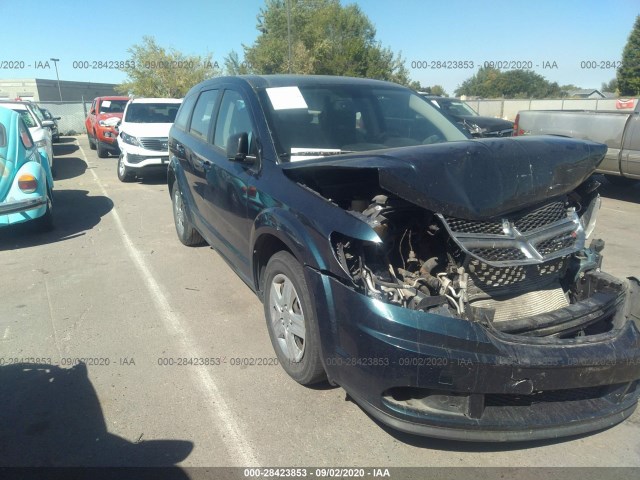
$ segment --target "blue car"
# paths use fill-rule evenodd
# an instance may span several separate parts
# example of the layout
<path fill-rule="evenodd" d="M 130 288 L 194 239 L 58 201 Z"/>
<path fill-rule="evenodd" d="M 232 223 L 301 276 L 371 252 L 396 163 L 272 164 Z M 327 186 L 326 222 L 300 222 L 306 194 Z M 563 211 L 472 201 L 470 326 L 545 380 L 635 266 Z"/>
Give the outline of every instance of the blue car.
<path fill-rule="evenodd" d="M 26 126 L 18 113 L 8 109 L 0 107 L 0 227 L 31 221 L 39 230 L 50 230 L 53 226 L 53 199 L 52 194 L 53 180 L 46 152 L 36 146 Z"/>

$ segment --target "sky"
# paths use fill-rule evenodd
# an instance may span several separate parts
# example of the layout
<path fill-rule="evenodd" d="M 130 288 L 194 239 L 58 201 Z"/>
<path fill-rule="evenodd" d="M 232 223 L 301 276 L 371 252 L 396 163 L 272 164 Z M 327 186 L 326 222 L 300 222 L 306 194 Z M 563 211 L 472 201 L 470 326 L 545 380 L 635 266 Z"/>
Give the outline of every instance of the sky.
<path fill-rule="evenodd" d="M 422 85 L 441 84 L 450 95 L 485 62 L 500 62 L 504 69 L 529 68 L 560 85 L 573 84 L 581 88 L 597 88 L 615 77 L 615 68 L 640 9 L 639 0 L 531 0 L 527 1 L 463 0 L 340 0 L 344 4 L 357 3 L 376 27 L 378 39 L 382 45 L 402 54 L 412 79 L 420 81 Z M 126 2 L 110 2 L 90 0 L 62 0 L 54 3 L 41 0 L 0 0 L 0 79 L 36 78 L 56 79 L 55 67 L 50 58 L 56 58 L 60 80 L 119 83 L 127 77 L 117 69 L 81 67 L 101 61 L 105 63 L 129 59 L 128 49 L 147 35 L 153 36 L 159 45 L 190 55 L 211 55 L 222 66 L 224 57 L 233 49 L 242 57 L 243 45 L 251 45 L 258 36 L 256 17 L 265 0 L 130 0 Z"/>

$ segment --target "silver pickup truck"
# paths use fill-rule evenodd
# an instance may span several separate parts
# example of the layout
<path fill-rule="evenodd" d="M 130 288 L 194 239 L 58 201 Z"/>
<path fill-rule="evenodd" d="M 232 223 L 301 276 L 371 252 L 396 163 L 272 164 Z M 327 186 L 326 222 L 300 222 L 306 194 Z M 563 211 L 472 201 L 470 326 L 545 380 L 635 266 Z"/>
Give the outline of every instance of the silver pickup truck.
<path fill-rule="evenodd" d="M 634 111 L 540 111 L 532 110 L 519 112 L 516 118 L 514 128 L 514 135 L 538 135 L 547 134 L 565 136 L 603 143 L 608 146 L 608 151 L 597 171 L 604 174 L 614 183 L 619 184 L 633 182 L 640 179 L 640 102 L 637 102 Z"/>

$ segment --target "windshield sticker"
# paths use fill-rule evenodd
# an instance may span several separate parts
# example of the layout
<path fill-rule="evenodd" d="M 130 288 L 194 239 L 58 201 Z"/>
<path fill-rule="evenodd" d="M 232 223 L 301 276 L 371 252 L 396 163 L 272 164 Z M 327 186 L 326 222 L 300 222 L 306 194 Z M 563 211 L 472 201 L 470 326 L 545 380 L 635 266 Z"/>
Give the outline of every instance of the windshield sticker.
<path fill-rule="evenodd" d="M 337 155 L 344 153 L 346 153 L 339 149 L 328 149 L 308 147 L 307 148 L 293 147 L 291 149 L 291 156 L 290 160 L 291 162 L 303 160 L 306 160 L 328 156 Z"/>
<path fill-rule="evenodd" d="M 299 109 L 308 108 L 307 104 L 298 87 L 293 86 L 291 87 L 281 87 L 267 88 L 266 90 L 274 110 Z"/>
<path fill-rule="evenodd" d="M 101 105 L 103 105 L 101 106 L 107 108 L 111 106 L 111 101 L 109 100 L 104 100 Z"/>

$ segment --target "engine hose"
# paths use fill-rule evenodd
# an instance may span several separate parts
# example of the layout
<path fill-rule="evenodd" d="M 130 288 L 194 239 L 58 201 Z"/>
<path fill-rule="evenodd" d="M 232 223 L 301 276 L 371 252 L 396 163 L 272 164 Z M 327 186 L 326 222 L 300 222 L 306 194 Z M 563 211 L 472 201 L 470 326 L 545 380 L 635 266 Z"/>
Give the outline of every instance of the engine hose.
<path fill-rule="evenodd" d="M 421 277 L 425 279 L 429 287 L 436 290 L 440 287 L 440 282 L 432 273 L 434 269 L 438 266 L 439 262 L 437 257 L 433 257 L 424 262 L 420 270 Z"/>

